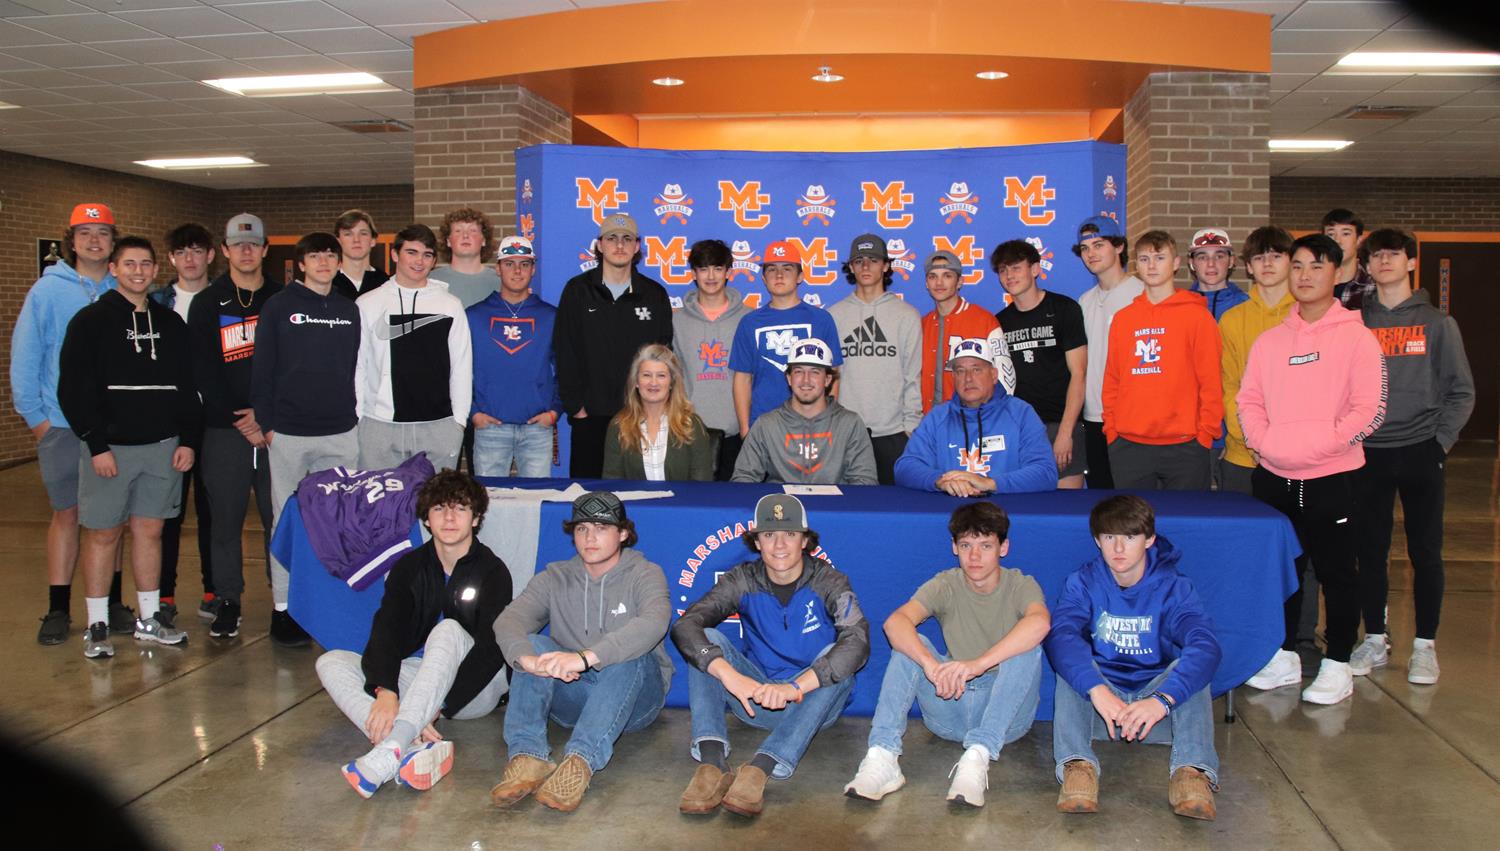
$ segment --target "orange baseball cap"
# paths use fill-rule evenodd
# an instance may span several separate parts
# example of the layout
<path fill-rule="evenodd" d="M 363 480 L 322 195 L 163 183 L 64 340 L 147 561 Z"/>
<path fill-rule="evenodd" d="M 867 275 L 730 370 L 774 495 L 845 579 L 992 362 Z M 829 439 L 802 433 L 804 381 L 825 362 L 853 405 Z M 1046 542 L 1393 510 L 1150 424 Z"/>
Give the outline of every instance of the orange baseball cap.
<path fill-rule="evenodd" d="M 777 263 L 792 263 L 801 265 L 802 259 L 800 251 L 796 244 L 785 240 L 779 240 L 769 244 L 766 249 L 762 261 L 762 265 Z"/>
<path fill-rule="evenodd" d="M 115 219 L 109 207 L 100 203 L 82 203 L 75 206 L 70 217 L 69 227 L 90 224 L 98 224 L 115 225 Z"/>

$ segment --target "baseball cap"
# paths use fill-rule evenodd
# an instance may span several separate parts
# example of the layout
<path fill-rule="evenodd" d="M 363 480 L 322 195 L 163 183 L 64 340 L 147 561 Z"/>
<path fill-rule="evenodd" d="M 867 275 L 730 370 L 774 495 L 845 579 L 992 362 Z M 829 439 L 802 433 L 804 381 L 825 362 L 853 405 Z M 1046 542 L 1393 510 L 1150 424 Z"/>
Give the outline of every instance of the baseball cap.
<path fill-rule="evenodd" d="M 808 532 L 808 528 L 805 508 L 799 499 L 794 496 L 785 493 L 764 495 L 756 504 L 755 513 L 755 532 L 776 531 Z"/>
<path fill-rule="evenodd" d="M 104 224 L 112 226 L 116 224 L 113 214 L 109 207 L 100 203 L 82 203 L 75 206 L 70 216 L 69 227 L 87 224 Z"/>
<path fill-rule="evenodd" d="M 797 365 L 813 365 L 829 369 L 833 367 L 831 350 L 823 341 L 816 338 L 807 338 L 793 343 L 791 352 L 786 362 L 788 368 Z"/>
<path fill-rule="evenodd" d="M 496 257 L 497 261 L 507 257 L 534 258 L 535 254 L 533 246 L 530 240 L 523 236 L 511 235 L 502 239 L 498 247 Z"/>
<path fill-rule="evenodd" d="M 957 359 L 967 357 L 979 358 L 992 366 L 994 362 L 990 346 L 986 339 L 976 338 L 964 338 L 955 342 L 950 349 L 946 368 L 951 371 Z"/>
<path fill-rule="evenodd" d="M 861 257 L 871 257 L 885 262 L 889 258 L 886 241 L 878 235 L 866 233 L 856 237 L 852 242 L 848 256 L 850 262 Z"/>
<path fill-rule="evenodd" d="M 766 265 L 774 263 L 791 263 L 800 265 L 802 261 L 801 253 L 796 244 L 786 240 L 779 240 L 768 244 L 761 265 Z"/>
<path fill-rule="evenodd" d="M 1189 256 L 1200 249 L 1217 248 L 1221 247 L 1233 254 L 1232 245 L 1226 230 L 1211 227 L 1202 229 L 1195 233 L 1190 244 Z"/>
<path fill-rule="evenodd" d="M 1091 231 L 1093 235 L 1103 238 L 1118 237 L 1124 237 L 1117 220 L 1106 216 L 1093 216 L 1086 219 L 1079 225 L 1077 242 L 1081 243 L 1086 237 L 1085 231 Z"/>
<path fill-rule="evenodd" d="M 600 227 L 598 238 L 602 239 L 607 236 L 618 233 L 624 233 L 633 237 L 638 236 L 638 228 L 636 222 L 628 213 L 615 213 L 605 218 Z"/>
<path fill-rule="evenodd" d="M 249 213 L 242 213 L 230 218 L 226 225 L 224 244 L 230 246 L 247 243 L 265 244 L 266 240 L 265 228 L 261 219 Z"/>
<path fill-rule="evenodd" d="M 936 268 L 949 268 L 962 277 L 963 271 L 963 265 L 952 251 L 944 250 L 938 250 L 929 255 L 924 264 L 924 274 L 929 273 Z"/>
<path fill-rule="evenodd" d="M 573 502 L 570 523 L 593 522 L 619 526 L 627 519 L 622 501 L 614 493 L 606 491 L 584 493 Z"/>

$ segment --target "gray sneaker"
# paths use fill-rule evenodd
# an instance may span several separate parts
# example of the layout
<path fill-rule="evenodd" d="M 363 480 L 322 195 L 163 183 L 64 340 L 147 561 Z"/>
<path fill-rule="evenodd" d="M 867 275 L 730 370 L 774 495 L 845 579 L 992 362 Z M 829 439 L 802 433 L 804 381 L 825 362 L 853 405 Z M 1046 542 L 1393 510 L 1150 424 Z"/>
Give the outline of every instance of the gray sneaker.
<path fill-rule="evenodd" d="M 1428 685 L 1437 683 L 1440 673 L 1436 652 L 1435 645 L 1429 645 L 1425 647 L 1414 646 L 1409 663 L 1408 674 L 1409 683 Z"/>
<path fill-rule="evenodd" d="M 166 625 L 160 622 L 157 617 L 153 616 L 144 620 L 137 619 L 134 628 L 134 636 L 137 640 L 148 641 L 166 645 L 175 645 L 185 643 L 188 637 L 186 632 Z"/>
<path fill-rule="evenodd" d="M 101 621 L 90 625 L 85 633 L 85 642 L 84 655 L 88 658 L 98 658 L 102 656 L 113 657 L 114 649 L 110 639 L 110 631 L 107 623 Z"/>
<path fill-rule="evenodd" d="M 1376 668 L 1385 667 L 1389 660 L 1389 641 L 1385 635 L 1368 635 L 1352 652 L 1349 662 L 1351 673 L 1355 676 L 1367 676 Z"/>

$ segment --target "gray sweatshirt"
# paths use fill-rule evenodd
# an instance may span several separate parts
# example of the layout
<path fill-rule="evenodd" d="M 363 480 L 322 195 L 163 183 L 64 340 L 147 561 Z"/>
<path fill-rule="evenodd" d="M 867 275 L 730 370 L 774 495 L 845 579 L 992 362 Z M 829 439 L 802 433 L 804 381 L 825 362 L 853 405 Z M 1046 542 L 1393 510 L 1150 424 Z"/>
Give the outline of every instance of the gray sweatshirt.
<path fill-rule="evenodd" d="M 726 287 L 725 292 L 731 306 L 714 320 L 708 319 L 698 302 L 696 287 L 684 297 L 683 307 L 673 314 L 673 349 L 684 370 L 686 390 L 696 412 L 707 427 L 720 429 L 731 435 L 738 435 L 739 426 L 732 399 L 732 374 L 728 365 L 732 345 L 739 322 L 751 309 L 743 302 L 743 294 L 731 287 Z"/>
<path fill-rule="evenodd" d="M 618 563 L 598 580 L 593 580 L 579 556 L 549 564 L 529 581 L 522 593 L 494 620 L 496 641 L 507 662 L 514 667 L 518 657 L 535 654 L 528 637 L 550 624 L 550 637 L 567 650 L 592 650 L 603 667 L 629 661 L 650 652 L 658 663 L 665 688 L 670 686 L 674 666 L 663 647 L 672 609 L 662 569 L 633 548 L 624 548 Z"/>
<path fill-rule="evenodd" d="M 921 377 L 922 359 L 922 331 L 920 314 L 896 294 L 888 291 L 870 304 L 852 294 L 828 308 L 837 326 L 843 363 L 840 372 L 839 401 L 862 419 L 876 438 L 914 431 L 922 417 Z"/>
<path fill-rule="evenodd" d="M 873 450 L 869 434 L 859 416 L 835 401 L 830 401 L 823 412 L 810 420 L 793 411 L 794 400 L 789 400 L 781 406 L 763 415 L 752 424 L 741 449 L 731 482 L 778 482 L 804 484 L 831 484 L 874 485 L 878 483 Z"/>
<path fill-rule="evenodd" d="M 1456 320 L 1432 306 L 1426 290 L 1418 290 L 1396 308 L 1388 309 L 1375 296 L 1364 299 L 1361 316 L 1380 344 L 1387 369 L 1389 390 L 1384 423 L 1365 440 L 1366 446 L 1391 448 L 1411 445 L 1436 438 L 1445 453 L 1451 450 L 1475 405 L 1475 386 Z"/>

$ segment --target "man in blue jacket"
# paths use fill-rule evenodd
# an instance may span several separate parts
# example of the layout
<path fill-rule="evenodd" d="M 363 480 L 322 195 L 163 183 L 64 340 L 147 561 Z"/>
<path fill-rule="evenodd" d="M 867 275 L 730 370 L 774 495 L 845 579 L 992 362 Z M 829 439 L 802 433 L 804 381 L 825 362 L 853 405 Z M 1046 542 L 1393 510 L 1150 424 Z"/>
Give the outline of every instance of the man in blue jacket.
<path fill-rule="evenodd" d="M 1101 554 L 1070 575 L 1052 612 L 1051 631 L 1043 646 L 1057 677 L 1053 721 L 1056 776 L 1062 787 L 1056 808 L 1063 813 L 1097 813 L 1099 764 L 1090 741 L 1104 737 L 1150 743 L 1171 742 L 1169 801 L 1176 814 L 1195 819 L 1214 820 L 1219 761 L 1213 744 L 1213 723 L 1209 685 L 1222 655 L 1214 630 L 1190 581 L 1175 569 L 1181 554 L 1165 538 L 1156 536 L 1153 509 L 1142 497 L 1119 494 L 1099 502 L 1090 513 L 1090 528 Z"/>
<path fill-rule="evenodd" d="M 473 393 L 471 423 L 474 428 L 474 473 L 479 476 L 510 477 L 513 463 L 518 476 L 547 477 L 552 470 L 553 430 L 563 406 L 558 392 L 552 340 L 556 309 L 530 290 L 535 267 L 535 250 L 529 238 L 509 235 L 501 241 L 496 259 L 501 288 L 465 310 L 473 344 Z"/>
<path fill-rule="evenodd" d="M 1057 470 L 1045 426 L 1029 404 L 1006 393 L 997 382 L 998 373 L 989 341 L 966 337 L 953 345 L 947 367 L 954 375 L 954 398 L 935 406 L 922 420 L 895 466 L 896 484 L 913 489 L 942 492 L 965 498 L 983 494 L 1047 491 L 1057 488 Z"/>

